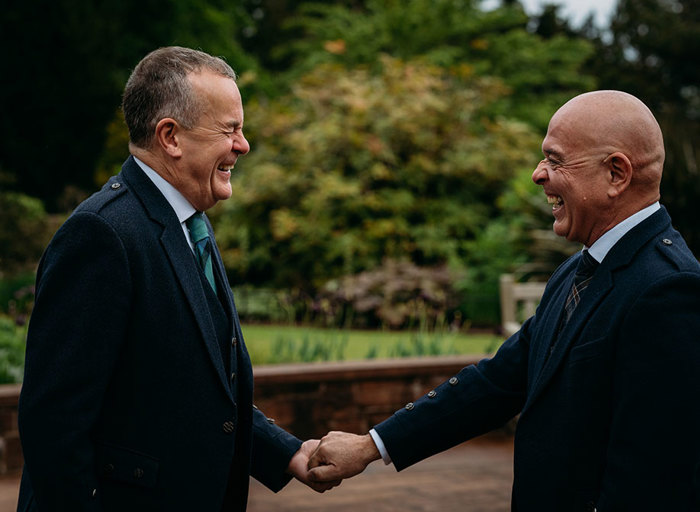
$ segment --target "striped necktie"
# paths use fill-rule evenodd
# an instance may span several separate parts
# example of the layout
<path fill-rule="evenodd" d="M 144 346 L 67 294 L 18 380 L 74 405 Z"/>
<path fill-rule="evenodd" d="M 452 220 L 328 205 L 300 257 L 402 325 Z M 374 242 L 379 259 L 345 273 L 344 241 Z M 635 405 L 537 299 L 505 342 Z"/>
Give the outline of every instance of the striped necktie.
<path fill-rule="evenodd" d="M 200 212 L 195 212 L 186 222 L 194 248 L 195 255 L 198 262 L 213 290 L 216 294 L 217 289 L 214 278 L 212 262 L 212 243 L 203 214 Z"/>
<path fill-rule="evenodd" d="M 548 360 L 554 350 L 555 346 L 560 334 L 568 323 L 575 309 L 579 303 L 582 294 L 592 279 L 594 273 L 599 264 L 586 250 L 584 250 L 578 263 L 574 277 L 574 282 L 565 301 L 564 310 L 557 332 L 557 336 L 553 338 L 548 350 L 546 358 Z"/>
<path fill-rule="evenodd" d="M 574 278 L 574 282 L 565 302 L 565 315 L 563 325 L 567 324 L 580 301 L 580 297 L 589 284 L 595 271 L 599 264 L 588 252 L 588 250 L 584 250 L 578 264 Z"/>

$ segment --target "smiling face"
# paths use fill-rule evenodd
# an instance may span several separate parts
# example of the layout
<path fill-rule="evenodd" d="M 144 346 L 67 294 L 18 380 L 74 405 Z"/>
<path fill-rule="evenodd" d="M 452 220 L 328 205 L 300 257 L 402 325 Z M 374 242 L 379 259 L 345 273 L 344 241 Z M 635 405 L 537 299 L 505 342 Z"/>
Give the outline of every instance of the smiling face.
<path fill-rule="evenodd" d="M 542 147 L 545 158 L 539 163 L 532 176 L 533 181 L 542 187 L 552 208 L 554 219 L 553 229 L 557 235 L 590 246 L 606 232 L 628 217 L 659 200 L 659 191 L 664 159 L 663 138 L 659 126 L 650 110 L 638 98 L 620 91 L 593 91 L 575 97 L 559 109 L 551 119 Z"/>
<path fill-rule="evenodd" d="M 610 185 L 610 174 L 605 160 L 609 153 L 582 130 L 579 123 L 571 119 L 572 113 L 561 109 L 552 119 L 542 146 L 542 150 L 545 157 L 538 165 L 533 174 L 532 178 L 535 183 L 542 186 L 552 209 L 554 220 L 553 228 L 555 233 L 571 241 L 579 242 L 589 246 L 614 225 L 614 208 L 611 208 Z"/>
<path fill-rule="evenodd" d="M 192 73 L 189 77 L 194 93 L 201 104 L 202 112 L 195 126 L 190 129 L 179 128 L 177 136 L 180 156 L 177 160 L 174 185 L 197 210 L 204 211 L 212 207 L 218 201 L 228 199 L 232 193 L 230 179 L 232 170 L 239 156 L 246 154 L 251 149 L 243 134 L 243 111 L 241 97 L 235 82 L 231 79 L 208 71 Z"/>

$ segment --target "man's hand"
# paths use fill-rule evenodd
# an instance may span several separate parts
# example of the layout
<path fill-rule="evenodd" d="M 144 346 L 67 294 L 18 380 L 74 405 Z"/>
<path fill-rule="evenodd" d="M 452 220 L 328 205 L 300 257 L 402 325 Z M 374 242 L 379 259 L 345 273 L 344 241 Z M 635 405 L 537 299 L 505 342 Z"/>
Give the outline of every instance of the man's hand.
<path fill-rule="evenodd" d="M 318 447 L 308 461 L 309 477 L 312 481 L 321 483 L 332 482 L 355 476 L 363 471 L 369 463 L 380 458 L 380 454 L 374 442 L 369 434 L 363 435 L 358 435 L 342 432 L 331 432 L 323 437 Z"/>
<path fill-rule="evenodd" d="M 336 486 L 340 485 L 341 479 L 335 479 L 328 481 L 321 482 L 310 479 L 310 473 L 308 472 L 309 458 L 319 445 L 319 440 L 306 440 L 291 459 L 287 469 L 287 473 L 292 475 L 300 481 L 316 491 L 322 493 Z"/>

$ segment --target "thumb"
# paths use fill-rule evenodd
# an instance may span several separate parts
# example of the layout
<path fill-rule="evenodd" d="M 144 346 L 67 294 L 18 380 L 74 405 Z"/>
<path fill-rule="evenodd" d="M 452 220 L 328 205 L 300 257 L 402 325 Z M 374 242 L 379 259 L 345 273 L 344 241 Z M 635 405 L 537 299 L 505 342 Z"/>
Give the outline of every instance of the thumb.
<path fill-rule="evenodd" d="M 320 465 L 309 469 L 308 476 L 309 480 L 315 482 L 332 482 L 336 481 L 341 480 L 337 466 L 331 465 Z"/>
<path fill-rule="evenodd" d="M 309 459 L 307 465 L 307 469 L 310 470 L 317 467 L 322 466 L 324 463 L 324 459 L 321 455 L 317 449 L 312 455 Z"/>

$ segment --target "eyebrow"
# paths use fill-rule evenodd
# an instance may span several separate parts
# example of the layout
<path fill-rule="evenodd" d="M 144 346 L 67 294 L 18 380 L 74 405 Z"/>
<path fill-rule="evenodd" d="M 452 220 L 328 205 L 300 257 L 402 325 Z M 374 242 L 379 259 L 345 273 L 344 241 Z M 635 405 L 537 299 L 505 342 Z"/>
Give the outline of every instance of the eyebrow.
<path fill-rule="evenodd" d="M 242 124 L 241 121 L 236 120 L 232 120 L 225 123 L 225 126 L 229 128 L 235 129 L 239 128 Z"/>
<path fill-rule="evenodd" d="M 555 150 L 547 148 L 543 149 L 543 154 L 547 157 L 554 157 L 554 158 L 559 160 L 563 159 L 563 155 L 562 155 Z"/>

